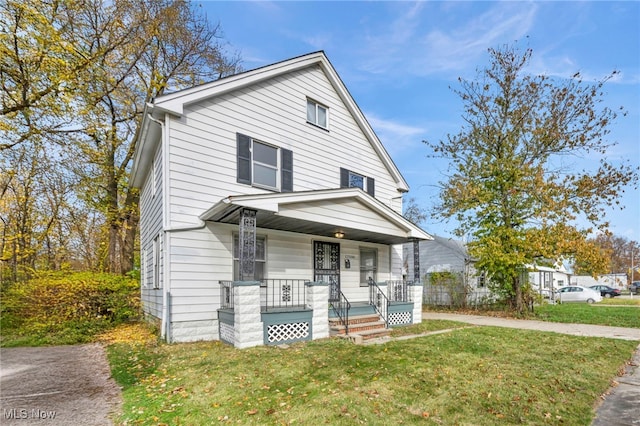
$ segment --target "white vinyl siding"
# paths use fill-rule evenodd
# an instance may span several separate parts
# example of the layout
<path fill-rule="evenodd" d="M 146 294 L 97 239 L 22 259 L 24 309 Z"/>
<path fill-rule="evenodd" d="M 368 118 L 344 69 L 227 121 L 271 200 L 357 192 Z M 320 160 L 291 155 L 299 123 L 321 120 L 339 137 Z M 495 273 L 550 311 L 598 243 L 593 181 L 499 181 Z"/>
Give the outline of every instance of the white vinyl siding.
<path fill-rule="evenodd" d="M 162 213 L 163 202 L 162 179 L 162 165 L 163 157 L 159 146 L 154 156 L 153 165 L 141 189 L 140 200 L 140 244 L 143 258 L 141 262 L 141 297 L 144 313 L 156 318 L 161 318 L 162 302 L 162 291 L 154 288 L 153 245 L 154 239 L 161 235 L 163 218 Z M 163 259 L 161 255 L 158 260 L 159 265 L 158 280 L 163 279 L 161 274 Z M 161 238 L 158 243 L 161 244 Z"/>
<path fill-rule="evenodd" d="M 168 116 L 171 140 L 170 155 L 170 217 L 172 226 L 184 226 L 196 224 L 198 215 L 229 194 L 257 194 L 266 190 L 236 183 L 236 133 L 246 134 L 258 140 L 293 151 L 295 165 L 293 181 L 295 191 L 335 188 L 339 186 L 339 168 L 344 167 L 355 170 L 365 170 L 376 182 L 376 197 L 386 204 L 391 206 L 391 199 L 398 196 L 397 187 L 375 151 L 344 106 L 327 79 L 318 67 L 275 78 L 254 86 L 186 107 L 184 117 L 179 119 Z M 323 104 L 331 105 L 331 132 L 310 132 L 307 123 L 300 119 L 301 114 L 306 114 L 304 101 L 307 95 L 321 99 Z"/>

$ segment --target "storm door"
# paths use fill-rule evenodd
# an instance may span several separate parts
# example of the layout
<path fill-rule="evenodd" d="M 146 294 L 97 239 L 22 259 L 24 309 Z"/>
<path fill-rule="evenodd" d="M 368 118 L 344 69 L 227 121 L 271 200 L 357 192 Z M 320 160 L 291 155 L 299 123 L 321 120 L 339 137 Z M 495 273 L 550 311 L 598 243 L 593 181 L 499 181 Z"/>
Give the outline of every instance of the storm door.
<path fill-rule="evenodd" d="M 340 245 L 336 243 L 318 241 L 314 241 L 314 281 L 318 282 L 322 281 L 328 283 L 330 287 L 329 292 L 329 300 L 334 301 L 339 300 L 340 280 Z"/>

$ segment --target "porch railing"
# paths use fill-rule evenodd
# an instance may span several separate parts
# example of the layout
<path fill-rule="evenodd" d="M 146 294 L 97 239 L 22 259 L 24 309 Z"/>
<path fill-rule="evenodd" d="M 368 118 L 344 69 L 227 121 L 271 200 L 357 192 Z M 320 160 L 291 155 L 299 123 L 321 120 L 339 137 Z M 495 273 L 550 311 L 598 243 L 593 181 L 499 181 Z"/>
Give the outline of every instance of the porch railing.
<path fill-rule="evenodd" d="M 234 309 L 234 302 L 232 281 L 219 281 L 221 295 L 220 293 L 221 308 L 226 309 Z"/>
<path fill-rule="evenodd" d="M 306 306 L 306 284 L 310 280 L 298 279 L 264 279 L 260 281 L 261 291 L 261 303 L 263 311 L 289 309 L 300 309 Z"/>
<path fill-rule="evenodd" d="M 412 302 L 413 297 L 412 292 L 408 291 L 409 286 L 413 285 L 413 281 L 395 280 L 387 281 L 388 291 L 389 291 L 388 295 L 390 302 Z"/>
<path fill-rule="evenodd" d="M 330 308 L 334 311 L 341 322 L 345 327 L 345 335 L 348 335 L 349 320 L 348 318 L 351 305 L 341 290 L 337 289 L 338 297 L 334 300 L 330 300 L 329 303 Z"/>
<path fill-rule="evenodd" d="M 385 323 L 385 327 L 388 328 L 388 315 L 389 299 L 376 283 L 371 279 L 369 281 L 369 304 L 373 306 Z"/>

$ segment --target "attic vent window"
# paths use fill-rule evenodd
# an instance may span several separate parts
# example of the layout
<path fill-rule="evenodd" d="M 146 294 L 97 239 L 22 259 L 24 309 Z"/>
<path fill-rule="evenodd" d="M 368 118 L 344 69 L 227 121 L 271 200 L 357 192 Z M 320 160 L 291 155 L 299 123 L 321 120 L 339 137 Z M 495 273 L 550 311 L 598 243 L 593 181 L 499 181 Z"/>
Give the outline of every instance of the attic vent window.
<path fill-rule="evenodd" d="M 307 99 L 307 122 L 315 125 L 328 130 L 328 108 L 310 99 Z"/>

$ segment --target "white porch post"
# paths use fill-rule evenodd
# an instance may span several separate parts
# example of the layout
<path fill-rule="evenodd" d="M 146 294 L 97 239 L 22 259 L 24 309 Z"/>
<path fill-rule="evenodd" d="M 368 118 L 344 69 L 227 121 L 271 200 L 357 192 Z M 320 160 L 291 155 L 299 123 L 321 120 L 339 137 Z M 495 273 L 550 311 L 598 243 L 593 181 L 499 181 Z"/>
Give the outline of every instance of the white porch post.
<path fill-rule="evenodd" d="M 309 282 L 305 284 L 307 286 L 306 293 L 306 306 L 313 310 L 312 319 L 312 339 L 314 340 L 329 337 L 328 303 L 329 295 L 329 284 L 325 282 Z"/>
<path fill-rule="evenodd" d="M 423 289 L 422 282 L 419 280 L 412 283 L 414 284 L 408 287 L 408 291 L 412 292 L 412 299 L 414 304 L 413 309 L 412 318 L 413 316 L 413 324 L 417 324 L 422 322 L 422 307 Z"/>
<path fill-rule="evenodd" d="M 238 281 L 233 283 L 234 301 L 234 346 L 237 348 L 246 348 L 256 346 L 264 345 L 264 328 L 261 317 L 260 282 L 256 281 Z"/>

